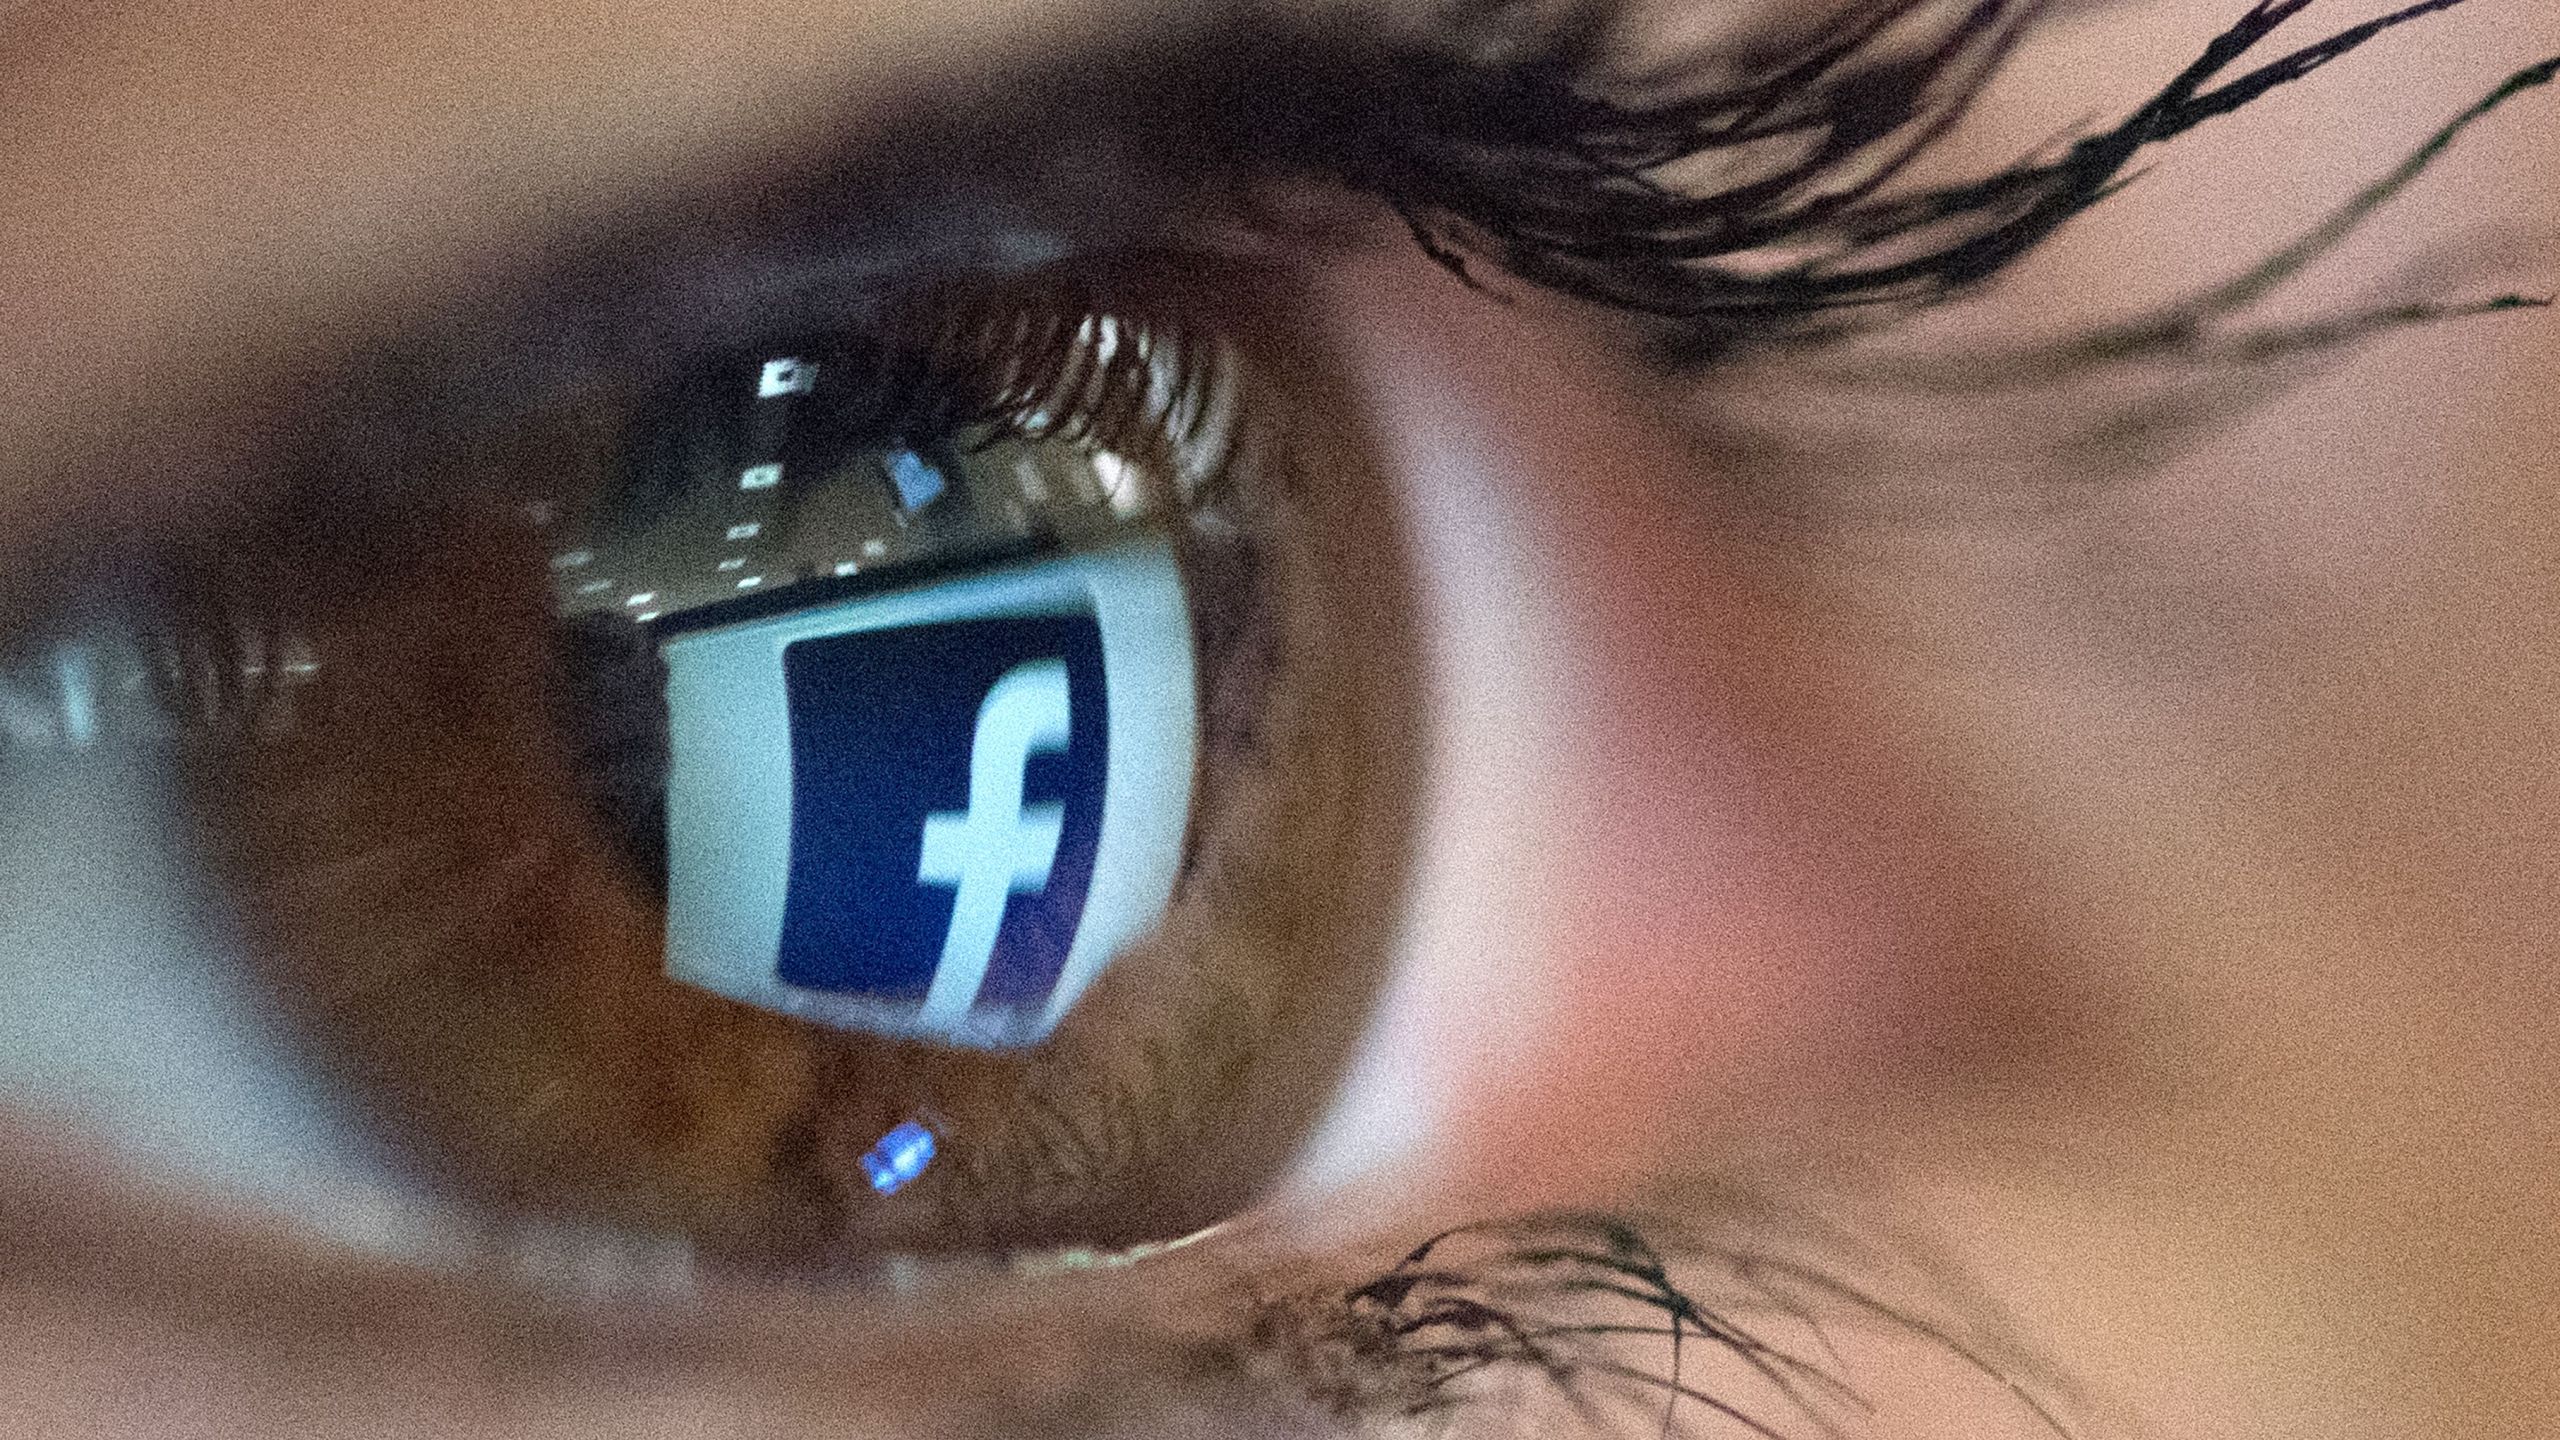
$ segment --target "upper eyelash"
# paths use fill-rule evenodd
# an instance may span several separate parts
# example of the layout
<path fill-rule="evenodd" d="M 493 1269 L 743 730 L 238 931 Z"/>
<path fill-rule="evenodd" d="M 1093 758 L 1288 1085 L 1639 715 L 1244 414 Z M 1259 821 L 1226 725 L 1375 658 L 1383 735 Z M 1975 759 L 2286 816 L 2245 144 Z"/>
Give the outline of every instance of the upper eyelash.
<path fill-rule="evenodd" d="M 1542 288 L 1642 317 L 1660 357 L 1679 366 L 1709 366 L 1747 347 L 1824 342 L 1971 292 L 2034 252 L 2064 224 L 2115 194 L 2139 153 L 2240 108 L 2401 26 L 2464 2 L 2428 0 L 2342 31 L 2226 80 L 2221 78 L 2314 0 L 2259 0 L 2188 67 L 2118 125 L 1980 179 L 1888 194 L 1888 184 L 1954 124 L 2045 6 L 2044 0 L 1865 0 L 1815 44 L 1785 54 L 1742 82 L 1655 101 L 1611 99 L 1613 3 L 1596 4 L 1525 42 L 1505 41 L 1526 7 L 1496 5 L 1475 49 L 1516 52 L 1489 62 L 1446 51 L 1397 57 L 1367 123 L 1351 126 L 1330 159 L 1345 181 L 1386 201 L 1439 263 L 1476 284 L 1475 258 Z M 1700 191 L 1664 177 L 1706 158 L 1730 164 L 1730 178 Z M 2517 74 L 2479 112 L 2560 72 L 2558 59 Z M 2487 306 L 2414 314 L 2408 320 L 2533 303 L 2505 296 Z M 1795 140 L 1810 147 L 1767 161 L 1754 147 Z"/>

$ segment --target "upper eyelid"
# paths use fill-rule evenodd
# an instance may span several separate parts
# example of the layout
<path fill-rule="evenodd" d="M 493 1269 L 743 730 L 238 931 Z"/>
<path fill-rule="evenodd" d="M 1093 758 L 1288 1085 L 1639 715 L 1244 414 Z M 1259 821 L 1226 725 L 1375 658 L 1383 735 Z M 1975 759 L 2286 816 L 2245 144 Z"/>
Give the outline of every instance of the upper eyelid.
<path fill-rule="evenodd" d="M 1265 174 L 1315 175 L 1395 198 L 1391 176 L 1412 180 L 1421 147 L 1398 155 L 1381 137 L 1429 131 L 1434 112 L 1405 104 L 1413 58 L 1460 51 L 1449 35 L 1423 45 L 1428 20 L 1401 35 L 1334 22 L 1321 34 L 1283 11 L 1199 17 L 1099 49 L 1055 51 L 1040 63 L 953 77 L 948 96 L 906 97 L 791 162 L 752 142 L 737 145 L 723 174 L 678 178 L 643 206 L 565 207 L 511 245 L 489 245 L 431 293 L 394 295 L 407 267 L 381 263 L 380 314 L 362 292 L 342 296 L 290 343 L 227 347 L 212 333 L 178 376 L 136 377 L 109 392 L 126 406 L 83 405 L 53 435 L 14 436 L 0 419 L 0 465 L 15 457 L 73 484 L 103 454 L 120 479 L 207 468 L 199 462 L 209 415 L 235 436 L 227 467 L 277 460 L 276 445 L 309 431 L 319 407 L 396 445 L 381 416 L 427 398 L 469 414 L 476 398 L 503 398 L 518 381 L 508 368 L 591 338 L 593 322 L 639 313 L 672 330 L 775 300 L 820 295 L 890 272 L 1005 265 L 1008 238 L 1047 235 L 1068 248 L 1145 242 L 1185 205 Z M 93 433 L 107 414 L 123 422 L 121 433 Z M 1399 63 L 1388 42 L 1412 41 Z M 43 456 L 46 441 L 77 456 Z"/>
<path fill-rule="evenodd" d="M 1702 276 L 1713 284 L 1693 295 L 1697 273 L 1595 268 L 1576 252 L 1594 217 L 1578 215 L 1561 248 L 1530 235 L 1504 234 L 1523 219 L 1503 207 L 1516 182 L 1545 164 L 1594 157 L 1574 129 L 1582 65 L 1601 53 L 1605 24 L 1542 47 L 1470 33 L 1464 24 L 1433 40 L 1437 11 L 1398 35 L 1391 12 L 1360 15 L 1220 9 L 1167 22 L 1151 34 L 1119 37 L 1110 47 L 1064 47 L 1031 66 L 995 61 L 950 76 L 950 94 L 921 95 L 912 84 L 828 135 L 823 115 L 804 113 L 759 127 L 754 142 L 732 132 L 728 181 L 676 177 L 634 202 L 631 178 L 607 176 L 591 209 L 568 176 L 551 176 L 541 188 L 553 208 L 511 218 L 511 243 L 460 262 L 449 252 L 491 216 L 417 215 L 419 253 L 299 254 L 329 229 L 304 217 L 271 215 L 289 260 L 206 236 L 201 262 L 156 257 L 175 272 L 126 287 L 153 304 L 105 304 L 107 340 L 36 314 L 18 328 L 46 352 L 11 366 L 18 395 L 0 409 L 0 508 L 120 500 L 126 516 L 166 514 L 172 478 L 251 467 L 305 422 L 295 384 L 335 384 L 350 352 L 330 348 L 452 319 L 458 296 L 520 332 L 555 317 L 535 300 L 576 283 L 580 266 L 607 286 L 630 273 L 612 261 L 748 239 L 760 218 L 813 213 L 808 201 L 938 191 L 938 199 L 980 202 L 1047 189 L 1048 200 L 1090 199 L 1095 168 L 1164 182 L 1169 192 L 1263 167 L 1344 180 L 1384 200 L 1412 223 L 1427 247 L 1459 269 L 1463 253 L 1486 254 L 1531 284 L 1641 302 L 1643 285 L 1664 283 L 1682 307 L 1731 278 L 1709 264 Z M 1686 132 L 1661 113 L 1598 108 L 1599 118 L 1636 121 L 1632 139 L 1655 159 L 1610 159 L 1604 146 L 1568 192 L 1662 164 L 1663 147 Z M 1919 297 L 1943 299 L 2032 248 L 2044 228 L 1986 218 L 2002 253 L 1975 267 L 1956 246 L 1963 283 Z M 894 235 L 877 210 L 819 203 L 813 212 L 862 220 L 823 237 L 838 264 L 855 248 Z M 1659 337 L 1677 359 L 1732 336 L 1733 320 L 1718 303 Z M 1829 307 L 1822 298 L 1756 293 L 1742 309 L 1771 311 L 1777 333 Z M 97 354 L 138 313 L 162 332 L 141 342 L 154 355 Z M 1852 126 L 1864 114 L 1853 94 L 1816 105 L 1815 128 Z M 967 220 L 905 227 L 929 252 L 974 228 Z M 208 301 L 219 269 L 247 266 L 248 294 Z M 2105 177 L 2062 184 L 2065 211 L 2093 203 Z M 20 294 L 74 306 L 96 292 L 20 284 Z M 520 269 L 500 253 L 584 254 L 562 265 Z M 1082 206 L 1085 221 L 1142 218 L 1151 207 Z M 85 284 L 106 283 L 122 253 L 74 270 Z M 2021 9 L 2022 0 L 1978 0 L 1957 9 L 1996 16 Z M 383 289 L 342 286 L 350 262 L 363 261 Z M 402 203 L 400 187 L 358 222 L 378 228 Z M 1520 107 L 1540 98 L 1565 106 L 1562 137 L 1555 120 Z M 0 209 L 0 252 L 28 220 Z M 1854 14 L 1907 10 L 1922 0 L 1870 0 Z M 12 495 L 11 474 L 45 477 L 42 493 Z M 428 292 L 401 289 L 412 270 L 439 277 Z M 184 313 L 184 303 L 228 305 L 220 319 Z M 292 185 L 251 188 L 270 210 Z M 1748 90 L 1704 97 L 1710 117 Z M 2042 166 L 2020 166 L 1997 181 L 2034 181 Z M 527 177 L 489 166 L 502 193 Z M 523 195 L 474 197 L 483 210 Z M 326 196 L 309 196 L 305 207 L 327 210 Z"/>
<path fill-rule="evenodd" d="M 0 514 L 35 513 L 54 527 L 82 516 L 151 521 L 255 468 L 306 424 L 311 390 L 341 386 L 349 369 L 475 311 L 485 332 L 540 314 L 547 289 L 584 270 L 609 286 L 612 260 L 714 250 L 817 196 L 834 195 L 837 225 L 817 237 L 834 260 L 897 235 L 878 200 L 933 190 L 943 218 L 907 231 L 946 252 L 991 207 L 1024 214 L 1027 190 L 1046 182 L 1050 201 L 1094 191 L 1095 173 L 1175 134 L 1199 141 L 1215 123 L 1191 104 L 1228 86 L 1185 79 L 1225 65 L 1224 51 L 1187 48 L 1169 28 L 1116 39 L 1112 53 L 1066 45 L 1025 67 L 1020 45 L 990 55 L 964 45 L 937 94 L 883 72 L 880 96 L 840 95 L 833 117 L 812 100 L 712 119 L 673 117 L 664 128 L 691 148 L 692 169 L 637 186 L 626 173 L 636 141 L 595 146 L 595 185 L 564 162 L 579 142 L 530 137 L 521 160 L 493 135 L 468 136 L 495 155 L 470 161 L 437 152 L 435 135 L 402 158 L 428 173 L 355 188 L 351 174 L 252 154 L 181 183 L 136 185 L 86 222 L 124 227 L 64 285 L 16 274 L 11 404 L 0 406 Z M 128 131 L 139 145 L 176 146 L 157 117 L 122 125 L 112 95 L 83 112 L 20 111 L 15 140 L 96 169 L 28 189 L 0 211 L 0 255 L 25 268 L 73 242 L 39 197 L 145 163 L 107 147 Z M 1201 142 L 1187 156 L 1194 175 L 1242 152 Z M 80 151 L 45 142 L 45 125 L 104 136 Z M 18 77 L 37 94 L 48 75 L 33 70 Z M 708 152 L 705 125 L 732 132 Z"/>

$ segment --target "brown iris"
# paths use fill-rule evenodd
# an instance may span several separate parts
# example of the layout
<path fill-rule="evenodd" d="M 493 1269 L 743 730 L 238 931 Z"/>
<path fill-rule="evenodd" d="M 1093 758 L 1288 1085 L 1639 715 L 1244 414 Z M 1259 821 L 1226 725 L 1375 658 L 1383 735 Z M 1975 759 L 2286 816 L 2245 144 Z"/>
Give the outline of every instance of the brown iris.
<path fill-rule="evenodd" d="M 155 653 L 170 696 L 233 672 L 242 646 L 290 647 L 300 659 L 291 692 L 240 698 L 186 750 L 195 833 L 231 886 L 265 982 L 323 1073 L 359 1100 L 401 1151 L 457 1198 L 499 1211 L 679 1232 L 737 1263 L 850 1266 L 883 1252 L 1142 1242 L 1230 1214 L 1270 1180 L 1323 1107 L 1379 977 L 1403 868 L 1414 749 L 1393 533 L 1322 370 L 1265 325 L 1203 326 L 1178 285 L 1104 288 L 1056 274 L 923 292 L 841 332 L 802 325 L 760 351 L 687 358 L 618 390 L 556 397 L 454 459 L 453 472 L 396 486 L 319 481 L 251 528 L 166 559 Z M 1108 542 L 1139 532 L 1167 540 L 1182 567 L 1199 670 L 1199 767 L 1184 869 L 1163 922 L 1119 957 L 1043 1045 L 971 1052 L 827 1028 L 753 1009 L 664 979 L 664 725 L 653 633 L 697 606 L 761 604 Z M 873 1193 L 858 1159 L 892 1125 L 927 1116 L 942 1144 L 932 1168 L 893 1197 Z M 744 384 L 808 401 L 780 438 L 718 408 Z M 943 492 L 916 504 L 892 469 L 902 455 L 928 460 Z M 754 510 L 687 551 L 721 507 Z M 1228 275 L 1220 313 L 1251 312 Z"/>

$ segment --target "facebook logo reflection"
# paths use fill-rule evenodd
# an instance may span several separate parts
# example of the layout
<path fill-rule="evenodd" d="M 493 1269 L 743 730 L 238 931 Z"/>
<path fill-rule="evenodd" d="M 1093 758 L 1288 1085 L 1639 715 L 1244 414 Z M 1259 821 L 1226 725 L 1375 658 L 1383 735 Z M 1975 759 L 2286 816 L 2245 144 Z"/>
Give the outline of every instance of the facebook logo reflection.
<path fill-rule="evenodd" d="M 1005 1049 L 1042 1043 L 1123 951 L 1159 923 L 1180 874 L 1190 813 L 1198 711 L 1188 603 L 1170 546 L 1151 537 L 901 589 L 840 597 L 671 634 L 664 642 L 669 715 L 667 976 L 731 999 L 828 1027 L 972 1048 Z"/>
<path fill-rule="evenodd" d="M 791 751 L 791 834 L 777 973 L 788 986 L 919 1007 L 916 1029 L 943 1033 L 979 1006 L 1040 1011 L 1059 979 L 1090 888 L 1108 770 L 1100 626 L 1092 615 L 1041 615 L 949 621 L 799 640 L 782 651 Z"/>

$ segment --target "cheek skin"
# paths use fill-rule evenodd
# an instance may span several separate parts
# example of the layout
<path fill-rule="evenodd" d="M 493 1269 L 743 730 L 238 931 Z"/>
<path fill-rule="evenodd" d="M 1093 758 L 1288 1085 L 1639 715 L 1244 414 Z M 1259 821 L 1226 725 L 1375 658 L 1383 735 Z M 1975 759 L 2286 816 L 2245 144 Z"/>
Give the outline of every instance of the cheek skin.
<path fill-rule="evenodd" d="M 1431 762 L 1413 905 L 1391 989 L 1334 1125 L 1315 1147 L 1310 1184 L 1350 1177 L 1401 1149 L 1395 1170 L 1472 1206 L 1592 1203 L 1664 1169 L 1666 1160 L 1846 1110 L 1905 1106 L 1984 1068 L 1982 1035 L 2015 1029 L 2017 977 L 1982 962 L 2015 944 L 1990 886 L 1916 756 L 1888 743 L 1844 657 L 1755 577 L 1748 553 L 1713 513 L 1712 474 L 1631 401 L 1611 368 L 1400 254 L 1343 267 L 1321 302 L 1376 415 L 1412 532 L 1431 701 Z"/>

